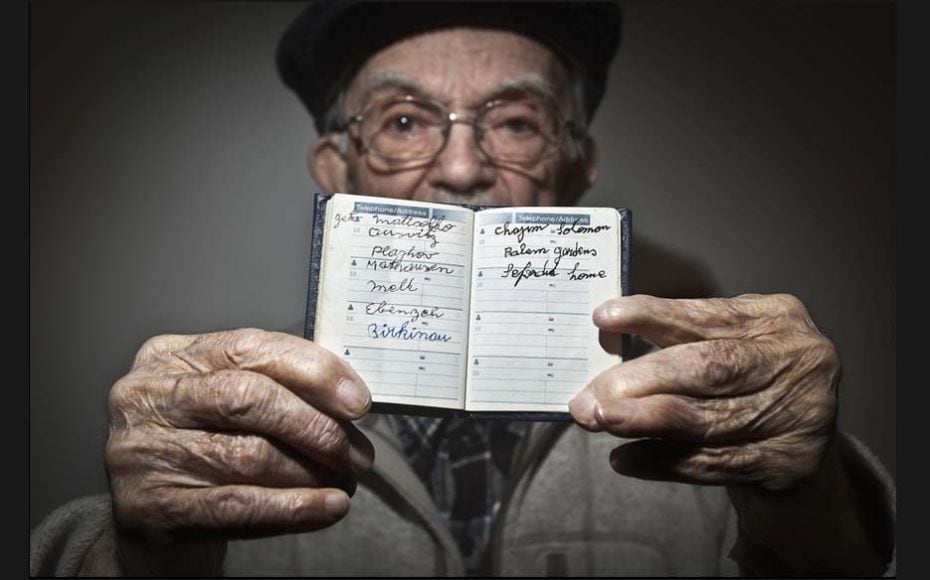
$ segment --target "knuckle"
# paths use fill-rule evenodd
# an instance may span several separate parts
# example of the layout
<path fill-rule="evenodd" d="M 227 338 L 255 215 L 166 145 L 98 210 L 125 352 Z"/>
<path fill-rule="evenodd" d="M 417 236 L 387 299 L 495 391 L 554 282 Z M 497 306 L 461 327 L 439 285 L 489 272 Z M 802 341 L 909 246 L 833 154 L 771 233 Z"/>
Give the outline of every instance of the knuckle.
<path fill-rule="evenodd" d="M 817 339 L 815 347 L 820 369 L 824 371 L 829 375 L 831 384 L 835 385 L 839 380 L 842 373 L 842 365 L 838 350 L 835 346 L 833 342 L 822 336 Z"/>
<path fill-rule="evenodd" d="M 180 380 L 173 391 L 175 405 L 179 408 L 189 409 L 196 414 L 225 422 L 239 422 L 245 419 L 260 418 L 265 408 L 265 400 L 269 391 L 262 383 L 261 376 L 254 373 L 224 370 L 211 373 L 204 377 L 185 378 Z"/>
<path fill-rule="evenodd" d="M 694 400 L 694 435 L 701 440 L 711 440 L 720 428 L 717 418 L 717 414 L 705 400 Z"/>
<path fill-rule="evenodd" d="M 805 304 L 801 298 L 794 294 L 786 294 L 781 295 L 785 305 L 786 311 L 798 318 L 809 322 L 809 312 Z"/>
<path fill-rule="evenodd" d="M 778 293 L 771 296 L 774 304 L 782 313 L 792 315 L 806 314 L 807 312 L 806 308 L 801 300 L 796 295 L 788 293 Z"/>
<path fill-rule="evenodd" d="M 171 408 L 186 411 L 196 415 L 203 403 L 209 403 L 214 392 L 208 380 L 199 375 L 182 375 L 173 377 L 170 383 L 165 385 L 165 395 Z"/>
<path fill-rule="evenodd" d="M 692 357 L 693 363 L 699 366 L 699 372 L 707 386 L 717 389 L 720 389 L 732 383 L 739 375 L 744 362 L 734 342 L 721 340 L 696 343 L 697 356 Z"/>
<path fill-rule="evenodd" d="M 691 402 L 693 422 L 692 421 L 694 435 L 700 440 L 710 441 L 725 433 L 732 431 L 737 420 L 737 416 L 733 409 L 734 405 L 733 400 L 726 398 L 712 399 L 694 398 Z"/>
<path fill-rule="evenodd" d="M 138 421 L 146 421 L 146 411 L 152 408 L 146 404 L 150 394 L 147 390 L 145 382 L 136 375 L 131 373 L 116 381 L 110 388 L 107 398 L 107 408 L 108 434 L 113 434 L 128 430 Z"/>
<path fill-rule="evenodd" d="M 697 454 L 688 459 L 686 465 L 686 469 L 690 474 L 702 479 L 718 475 L 721 471 L 722 461 L 717 450 L 713 448 L 709 448 L 706 452 Z"/>
<path fill-rule="evenodd" d="M 143 364 L 163 351 L 167 345 L 167 339 L 166 335 L 160 335 L 145 340 L 138 350 L 135 357 L 133 365 L 135 367 Z"/>
<path fill-rule="evenodd" d="M 319 412 L 309 422 L 306 428 L 306 435 L 308 439 L 314 442 L 314 446 L 325 455 L 343 458 L 347 458 L 349 449 L 348 439 L 343 427 L 337 421 Z"/>
<path fill-rule="evenodd" d="M 706 320 L 708 325 L 716 328 L 735 327 L 743 327 L 754 319 L 746 310 L 739 299 L 721 298 L 711 298 L 694 301 L 694 305 L 702 319 Z"/>
<path fill-rule="evenodd" d="M 833 343 L 829 339 L 818 335 L 799 342 L 795 357 L 797 374 L 809 380 L 813 379 L 815 385 L 822 385 L 827 388 L 818 390 L 835 396 L 842 373 L 842 365 L 838 351 Z"/>
<path fill-rule="evenodd" d="M 237 438 L 234 444 L 225 447 L 225 453 L 224 464 L 230 466 L 239 478 L 246 481 L 256 481 L 268 473 L 272 457 L 271 448 L 262 438 L 251 436 L 243 436 Z"/>
<path fill-rule="evenodd" d="M 174 349 L 177 348 L 181 336 L 174 334 L 165 334 L 152 337 L 143 342 L 136 354 L 133 364 L 133 368 L 143 366 L 157 360 L 163 359 L 169 357 Z"/>
<path fill-rule="evenodd" d="M 308 499 L 307 495 L 294 493 L 295 494 L 288 494 L 280 499 L 286 512 L 287 513 L 296 514 L 300 514 L 315 507 L 314 503 Z"/>
<path fill-rule="evenodd" d="M 137 386 L 130 376 L 130 374 L 119 379 L 112 385 L 108 395 L 108 408 L 111 414 L 127 407 L 136 390 Z"/>
<path fill-rule="evenodd" d="M 821 391 L 816 394 L 806 398 L 802 412 L 803 421 L 801 426 L 797 431 L 808 436 L 817 437 L 831 432 L 835 426 L 838 406 L 836 398 L 833 394 Z"/>
<path fill-rule="evenodd" d="M 348 365 L 342 359 L 332 352 L 309 341 L 307 343 L 307 350 L 301 353 L 300 356 L 306 364 L 309 371 L 321 384 L 318 386 L 330 385 L 334 387 L 337 383 L 337 378 L 344 376 L 352 376 L 352 371 L 347 368 Z"/>
<path fill-rule="evenodd" d="M 710 448 L 700 455 L 696 467 L 703 476 L 713 478 L 720 481 L 742 476 L 744 477 L 759 472 L 764 464 L 764 455 L 757 446 L 745 446 L 741 448 L 724 447 L 720 448 Z"/>
<path fill-rule="evenodd" d="M 221 405 L 223 414 L 229 417 L 238 417 L 249 415 L 257 406 L 257 398 L 252 385 L 245 381 L 241 380 L 229 379 L 224 386 L 225 395 L 222 399 Z"/>
<path fill-rule="evenodd" d="M 236 490 L 223 488 L 215 488 L 211 494 L 202 495 L 199 499 L 201 503 L 200 510 L 206 517 L 211 527 L 219 529 L 229 526 L 248 527 L 256 521 L 257 505 L 253 498 Z"/>
<path fill-rule="evenodd" d="M 272 333 L 256 328 L 242 328 L 224 333 L 228 339 L 225 350 L 226 356 L 234 362 L 237 366 L 263 345 L 273 338 Z"/>
<path fill-rule="evenodd" d="M 738 295 L 734 297 L 735 300 L 750 301 L 756 301 L 760 300 L 764 298 L 764 294 L 754 293 L 744 293 Z"/>
<path fill-rule="evenodd" d="M 185 498 L 180 494 L 167 489 L 163 489 L 151 492 L 150 506 L 146 506 L 145 512 L 151 513 L 153 518 L 162 522 L 164 527 L 170 530 L 175 531 L 191 527 L 194 523 L 200 510 L 193 509 L 190 498 Z"/>
<path fill-rule="evenodd" d="M 645 406 L 641 412 L 634 416 L 634 420 L 642 418 L 643 423 L 647 428 L 669 433 L 676 437 L 681 437 L 689 441 L 701 441 L 706 439 L 709 427 L 707 418 L 711 412 L 705 402 L 696 398 L 658 395 L 663 400 L 652 405 Z"/>
<path fill-rule="evenodd" d="M 786 293 L 780 293 L 769 296 L 767 302 L 771 319 L 774 325 L 782 328 L 786 328 L 805 333 L 816 332 L 816 327 L 810 317 L 807 308 L 797 295 Z"/>
<path fill-rule="evenodd" d="M 184 446 L 164 435 L 159 429 L 135 429 L 118 435 L 109 437 L 105 445 L 105 462 L 108 473 L 112 478 L 135 482 L 146 481 L 152 482 L 165 473 L 182 469 L 185 464 L 184 460 L 190 452 L 184 453 Z"/>

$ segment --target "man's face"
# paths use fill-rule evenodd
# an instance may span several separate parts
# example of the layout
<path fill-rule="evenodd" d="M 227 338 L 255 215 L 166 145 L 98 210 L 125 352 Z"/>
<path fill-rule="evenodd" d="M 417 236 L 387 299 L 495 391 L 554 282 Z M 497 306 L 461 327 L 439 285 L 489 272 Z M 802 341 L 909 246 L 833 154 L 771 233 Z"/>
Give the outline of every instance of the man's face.
<path fill-rule="evenodd" d="M 346 94 L 345 111 L 350 116 L 366 110 L 369 105 L 410 97 L 441 104 L 447 111 L 466 116 L 481 110 L 487 103 L 501 98 L 551 103 L 565 121 L 577 118 L 567 68 L 548 48 L 528 38 L 505 31 L 461 28 L 431 32 L 401 41 L 372 56 L 351 81 Z M 314 150 L 310 161 L 313 175 L 325 189 L 412 200 L 500 205 L 543 205 L 570 204 L 592 183 L 595 177 L 590 146 L 585 138 L 566 137 L 553 154 L 533 163 L 500 162 L 490 158 L 478 146 L 472 124 L 453 123 L 444 146 L 436 156 L 409 166 L 385 168 L 385 164 L 353 142 L 345 150 L 334 145 L 333 135 L 323 139 Z"/>

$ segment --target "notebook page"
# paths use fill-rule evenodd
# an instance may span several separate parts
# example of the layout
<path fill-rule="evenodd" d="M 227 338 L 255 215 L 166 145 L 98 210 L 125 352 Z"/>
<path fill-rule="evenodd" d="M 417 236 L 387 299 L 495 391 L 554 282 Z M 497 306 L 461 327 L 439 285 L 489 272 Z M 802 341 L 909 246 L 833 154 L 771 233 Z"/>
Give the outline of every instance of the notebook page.
<path fill-rule="evenodd" d="M 337 194 L 328 202 L 319 300 L 317 310 L 315 341 L 343 357 L 369 385 L 374 402 L 413 404 L 462 409 L 465 377 L 470 259 L 473 212 L 444 205 Z"/>
<path fill-rule="evenodd" d="M 593 309 L 607 299 L 620 295 L 620 221 L 614 208 L 507 208 L 476 212 L 474 241 L 466 409 L 474 411 L 525 411 L 568 412 L 568 402 L 590 379 L 619 361 L 619 357 L 606 353 L 599 344 L 599 332 L 591 320 Z"/>

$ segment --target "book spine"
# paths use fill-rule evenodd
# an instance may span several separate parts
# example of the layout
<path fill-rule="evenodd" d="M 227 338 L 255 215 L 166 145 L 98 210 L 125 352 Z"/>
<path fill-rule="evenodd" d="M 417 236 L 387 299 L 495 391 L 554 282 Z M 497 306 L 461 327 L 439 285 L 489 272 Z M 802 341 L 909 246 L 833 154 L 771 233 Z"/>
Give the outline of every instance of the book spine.
<path fill-rule="evenodd" d="M 621 226 L 620 256 L 621 262 L 621 296 L 627 296 L 631 294 L 630 276 L 631 266 L 630 268 L 631 252 L 630 250 L 632 237 L 632 214 L 630 210 L 625 208 L 619 208 L 618 212 L 620 216 Z M 632 348 L 631 337 L 628 333 L 621 336 L 621 357 L 626 358 L 626 353 L 630 353 Z"/>
<path fill-rule="evenodd" d="M 626 296 L 630 295 L 630 264 L 631 254 L 630 250 L 632 235 L 632 214 L 630 210 L 625 208 L 621 208 L 617 210 L 620 216 L 622 226 L 621 231 L 621 250 L 620 254 L 621 264 L 621 295 Z"/>
<path fill-rule="evenodd" d="M 308 289 L 308 298 L 304 331 L 304 338 L 312 340 L 314 336 L 316 316 L 316 308 L 319 291 L 319 286 L 321 270 L 321 261 L 323 250 L 323 243 L 327 203 L 332 196 L 316 192 L 314 200 L 314 216 L 312 225 Z"/>

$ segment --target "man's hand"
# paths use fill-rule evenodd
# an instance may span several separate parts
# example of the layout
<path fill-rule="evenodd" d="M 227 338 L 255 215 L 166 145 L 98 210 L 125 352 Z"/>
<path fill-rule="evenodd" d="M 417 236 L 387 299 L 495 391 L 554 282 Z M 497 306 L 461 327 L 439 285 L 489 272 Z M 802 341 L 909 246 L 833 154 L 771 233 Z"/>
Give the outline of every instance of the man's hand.
<path fill-rule="evenodd" d="M 570 403 L 570 413 L 584 429 L 644 439 L 615 448 L 610 460 L 615 471 L 636 477 L 708 484 L 754 484 L 772 490 L 788 488 L 816 472 L 835 429 L 840 364 L 835 347 L 816 328 L 802 303 L 792 295 L 743 295 L 732 299 L 672 300 L 640 295 L 608 300 L 594 312 L 594 323 L 605 332 L 638 334 L 664 349 L 612 367 L 595 378 Z"/>
<path fill-rule="evenodd" d="M 348 421 L 362 417 L 370 408 L 370 393 L 361 378 L 340 358 L 308 341 L 286 334 L 247 329 L 192 336 L 161 336 L 148 340 L 138 352 L 131 371 L 112 386 L 109 403 L 110 432 L 105 452 L 116 522 L 122 534 L 167 546 L 184 539 L 222 539 L 314 530 L 335 523 L 347 513 L 356 473 L 370 468 L 375 454 L 371 442 Z"/>

